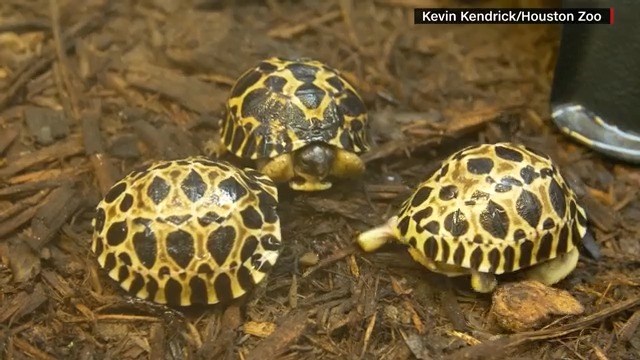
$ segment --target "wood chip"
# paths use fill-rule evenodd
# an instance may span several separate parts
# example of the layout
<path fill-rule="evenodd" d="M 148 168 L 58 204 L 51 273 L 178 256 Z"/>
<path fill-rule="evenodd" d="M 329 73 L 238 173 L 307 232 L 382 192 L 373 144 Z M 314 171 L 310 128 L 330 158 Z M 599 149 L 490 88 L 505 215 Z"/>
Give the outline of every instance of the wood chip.
<path fill-rule="evenodd" d="M 245 357 L 245 360 L 253 360 L 274 359 L 287 350 L 288 346 L 300 337 L 308 326 L 307 317 L 306 312 L 300 311 L 295 311 L 287 315 L 273 333 L 257 344 L 255 348 Z"/>
<path fill-rule="evenodd" d="M 132 85 L 142 89 L 161 94 L 172 100 L 176 101 L 186 108 L 199 113 L 209 113 L 217 110 L 213 105 L 212 99 L 222 99 L 226 98 L 226 92 L 217 86 L 201 81 L 197 77 L 185 76 L 173 70 L 156 66 L 147 63 L 145 66 L 135 66 L 129 67 L 125 79 Z"/>
<path fill-rule="evenodd" d="M 27 241 L 33 249 L 40 249 L 49 242 L 67 220 L 73 215 L 83 202 L 83 198 L 76 190 L 69 186 L 63 186 L 56 189 L 47 197 L 43 206 L 39 208 L 34 217 L 31 224 L 32 234 Z"/>
<path fill-rule="evenodd" d="M 23 291 L 14 296 L 8 303 L 4 305 L 0 311 L 0 323 L 3 323 L 9 320 L 9 325 L 18 321 L 23 317 L 30 314 L 44 303 L 47 299 L 44 289 L 42 285 L 38 282 L 30 293 Z"/>
<path fill-rule="evenodd" d="M 73 136 L 63 141 L 61 141 L 49 146 L 24 155 L 14 160 L 7 166 L 3 168 L 0 168 L 0 181 L 4 180 L 9 177 L 33 166 L 61 159 L 80 154 L 83 150 L 83 144 L 80 136 Z"/>
<path fill-rule="evenodd" d="M 64 112 L 42 107 L 30 106 L 26 106 L 24 110 L 24 114 L 28 130 L 38 143 L 44 145 L 51 145 L 55 140 L 63 138 L 68 135 L 69 131 L 70 131 L 68 119 L 65 117 Z"/>

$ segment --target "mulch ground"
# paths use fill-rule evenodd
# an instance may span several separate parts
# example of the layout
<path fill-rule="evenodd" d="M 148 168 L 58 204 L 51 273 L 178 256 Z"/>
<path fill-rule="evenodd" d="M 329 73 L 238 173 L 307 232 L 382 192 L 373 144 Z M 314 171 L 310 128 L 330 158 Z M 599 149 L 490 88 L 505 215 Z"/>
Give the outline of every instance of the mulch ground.
<path fill-rule="evenodd" d="M 465 5 L 461 2 L 402 0 L 268 1 L 161 0 L 129 1 L 3 0 L 0 9 L 0 359 L 201 359 L 461 359 L 506 357 L 524 359 L 640 359 L 640 198 L 640 170 L 602 157 L 560 135 L 549 119 L 548 99 L 560 28 L 556 26 L 502 25 L 413 25 L 413 7 Z M 212 153 L 217 139 L 217 120 L 223 115 L 224 101 L 236 77 L 260 60 L 270 56 L 314 57 L 342 70 L 367 102 L 377 147 L 365 155 L 367 174 L 359 181 L 339 183 L 326 193 L 302 194 L 282 189 L 280 211 L 286 247 L 269 279 L 237 304 L 189 309 L 172 309 L 131 299 L 100 270 L 89 248 L 93 208 L 112 183 L 138 165 L 154 160 Z M 586 307 L 583 315 L 561 317 L 542 329 L 512 335 L 500 328 L 490 314 L 491 298 L 472 293 L 464 280 L 452 280 L 425 271 L 397 247 L 366 256 L 353 243 L 356 234 L 385 220 L 432 169 L 439 159 L 468 144 L 508 140 L 544 150 L 556 160 L 585 205 L 602 256 L 598 261 L 584 255 L 574 273 L 556 287 L 566 289 Z"/>

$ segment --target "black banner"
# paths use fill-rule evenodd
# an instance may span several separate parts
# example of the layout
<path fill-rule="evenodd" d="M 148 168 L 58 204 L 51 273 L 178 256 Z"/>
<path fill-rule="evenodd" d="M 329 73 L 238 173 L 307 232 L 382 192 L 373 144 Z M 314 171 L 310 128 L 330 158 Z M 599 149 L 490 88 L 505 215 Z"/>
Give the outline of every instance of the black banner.
<path fill-rule="evenodd" d="M 420 24 L 613 24 L 614 8 L 416 8 L 414 12 L 414 24 Z"/>

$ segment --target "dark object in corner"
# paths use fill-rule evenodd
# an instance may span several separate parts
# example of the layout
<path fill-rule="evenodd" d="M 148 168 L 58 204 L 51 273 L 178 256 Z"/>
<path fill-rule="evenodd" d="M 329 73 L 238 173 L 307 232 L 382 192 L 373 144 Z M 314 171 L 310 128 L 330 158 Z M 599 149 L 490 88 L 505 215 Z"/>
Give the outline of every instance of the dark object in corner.
<path fill-rule="evenodd" d="M 601 1 L 597 0 L 564 0 L 563 4 L 565 8 L 614 7 L 614 25 L 564 25 L 551 96 L 551 108 L 553 121 L 565 133 L 595 150 L 614 158 L 640 164 L 640 16 L 640 1 L 634 0 Z"/>

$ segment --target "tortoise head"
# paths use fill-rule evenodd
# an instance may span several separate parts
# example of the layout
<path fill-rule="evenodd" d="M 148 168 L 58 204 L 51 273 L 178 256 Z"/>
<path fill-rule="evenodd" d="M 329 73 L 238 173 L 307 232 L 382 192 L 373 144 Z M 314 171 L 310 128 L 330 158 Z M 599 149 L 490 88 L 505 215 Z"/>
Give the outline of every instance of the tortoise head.
<path fill-rule="evenodd" d="M 361 175 L 364 170 L 364 162 L 355 154 L 325 143 L 317 142 L 310 144 L 290 153 L 282 154 L 270 159 L 264 159 L 258 162 L 258 169 L 276 182 L 288 182 L 292 189 L 300 191 L 321 191 L 332 187 L 331 177 L 342 178 L 353 178 Z"/>

